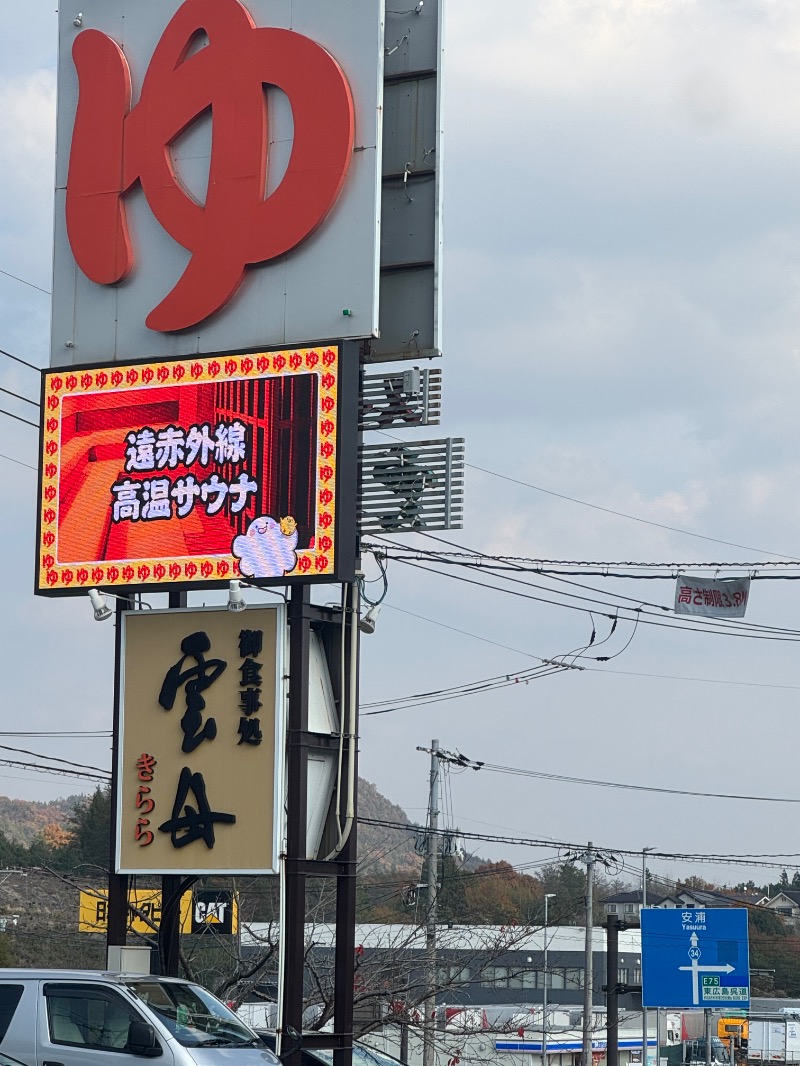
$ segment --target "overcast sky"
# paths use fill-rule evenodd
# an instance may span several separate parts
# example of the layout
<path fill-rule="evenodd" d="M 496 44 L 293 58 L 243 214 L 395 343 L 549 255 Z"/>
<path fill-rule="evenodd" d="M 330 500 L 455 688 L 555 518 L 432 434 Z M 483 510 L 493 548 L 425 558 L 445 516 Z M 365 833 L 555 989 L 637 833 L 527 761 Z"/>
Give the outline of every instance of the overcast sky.
<path fill-rule="evenodd" d="M 474 469 L 468 471 L 465 530 L 445 536 L 486 552 L 568 560 L 753 561 L 800 554 L 798 407 L 800 392 L 800 6 L 786 0 L 450 0 L 446 78 L 445 431 L 467 438 L 467 460 L 477 467 L 621 512 L 747 546 L 747 552 L 605 514 Z M 489 694 L 363 720 L 361 772 L 416 818 L 424 814 L 429 761 L 415 749 L 437 736 L 443 747 L 494 763 L 574 776 L 686 789 L 799 797 L 798 645 L 640 627 L 629 647 L 605 669 L 565 674 Z M 0 531 L 6 578 L 0 629 L 3 729 L 107 729 L 111 713 L 113 636 L 112 625 L 97 625 L 84 601 L 33 597 L 35 430 L 0 415 Z M 721 854 L 795 852 L 796 806 L 650 795 L 467 771 L 449 781 L 448 811 L 463 829 L 598 843 L 606 847 Z M 585 614 L 476 588 L 392 564 L 387 604 L 374 635 L 363 642 L 363 700 L 387 699 L 517 670 L 588 643 L 592 622 Z M 56 14 L 51 3 L 29 0 L 6 11 L 0 46 L 0 269 L 49 290 L 54 152 Z M 0 274 L 0 347 L 42 366 L 48 358 L 49 301 L 42 293 Z M 748 621 L 798 627 L 797 584 L 761 581 L 753 586 Z M 25 798 L 48 799 L 76 790 L 75 783 L 0 767 L 0 790 Z M 19 746 L 108 767 L 108 742 L 28 739 Z M 782 867 L 749 871 L 655 861 L 656 872 L 771 880 Z M 0 355 L 0 387 L 36 398 L 38 376 Z M 591 584 L 670 605 L 675 590 L 669 581 L 638 586 L 596 578 Z M 558 853 L 485 846 L 482 853 L 520 863 Z M 732 686 L 612 673 L 732 680 L 787 688 Z M 35 409 L 3 395 L 0 407 L 35 420 Z M 632 633 L 623 626 L 605 648 L 620 651 Z"/>

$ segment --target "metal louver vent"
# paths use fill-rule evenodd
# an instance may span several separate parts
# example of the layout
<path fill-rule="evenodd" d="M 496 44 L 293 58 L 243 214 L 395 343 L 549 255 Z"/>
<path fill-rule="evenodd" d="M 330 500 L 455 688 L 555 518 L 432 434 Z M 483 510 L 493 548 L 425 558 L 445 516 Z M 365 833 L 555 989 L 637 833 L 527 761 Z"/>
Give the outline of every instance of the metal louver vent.
<path fill-rule="evenodd" d="M 359 503 L 359 527 L 361 532 L 404 532 L 422 529 L 441 530 L 463 528 L 464 438 L 447 438 L 438 440 L 363 446 L 360 451 L 361 475 L 361 489 Z"/>

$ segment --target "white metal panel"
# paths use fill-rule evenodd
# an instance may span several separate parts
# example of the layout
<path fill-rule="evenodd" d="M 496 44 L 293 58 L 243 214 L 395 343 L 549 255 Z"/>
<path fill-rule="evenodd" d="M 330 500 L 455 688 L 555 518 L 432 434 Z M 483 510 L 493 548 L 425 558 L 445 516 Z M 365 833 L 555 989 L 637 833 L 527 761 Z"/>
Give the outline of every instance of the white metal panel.
<path fill-rule="evenodd" d="M 355 149 L 347 179 L 338 201 L 314 234 L 282 258 L 249 268 L 241 288 L 223 310 L 189 331 L 166 335 L 147 329 L 144 318 L 170 290 L 189 260 L 189 253 L 160 228 L 139 189 L 124 198 L 137 262 L 130 276 L 117 286 L 99 286 L 88 280 L 76 266 L 67 238 L 63 207 L 78 86 L 71 50 L 77 34 L 91 28 L 103 31 L 121 44 L 131 69 L 134 105 L 155 46 L 181 0 L 84 0 L 80 27 L 73 24 L 78 10 L 61 6 L 60 21 L 56 202 L 51 365 L 97 362 L 135 357 L 174 356 L 320 340 L 371 336 L 378 328 L 381 109 L 383 69 L 383 0 L 244 0 L 256 25 L 291 29 L 321 44 L 339 62 L 347 77 L 355 102 Z M 176 143 L 175 156 L 188 189 L 199 190 L 208 172 L 210 118 L 206 118 Z M 271 137 L 276 143 L 268 191 L 285 165 L 292 128 L 290 107 L 270 93 Z"/>
<path fill-rule="evenodd" d="M 308 758 L 307 809 L 307 829 L 306 858 L 313 859 L 318 857 L 326 820 L 336 782 L 337 759 L 333 752 L 311 751 Z M 336 734 L 339 729 L 339 719 L 333 694 L 327 662 L 319 635 L 312 631 L 309 652 L 309 728 L 310 732 Z"/>

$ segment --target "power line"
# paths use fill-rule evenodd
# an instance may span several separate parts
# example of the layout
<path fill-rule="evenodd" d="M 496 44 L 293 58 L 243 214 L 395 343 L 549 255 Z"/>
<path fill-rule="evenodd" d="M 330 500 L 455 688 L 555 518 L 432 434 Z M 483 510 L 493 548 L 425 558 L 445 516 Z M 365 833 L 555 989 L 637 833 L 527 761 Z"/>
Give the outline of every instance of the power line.
<path fill-rule="evenodd" d="M 472 760 L 456 753 L 455 760 L 456 765 L 513 776 L 518 776 L 595 787 L 612 788 L 671 795 L 755 802 L 800 804 L 800 798 L 762 796 L 746 794 L 731 794 L 679 789 L 584 778 L 575 776 L 554 774 L 550 772 L 511 767 Z M 449 753 L 443 751 L 439 757 L 446 760 L 452 758 Z"/>
<path fill-rule="evenodd" d="M 696 683 L 726 685 L 730 686 L 764 688 L 793 691 L 800 691 L 800 686 L 763 682 L 754 682 L 673 675 L 656 674 L 650 673 L 618 670 L 612 668 L 585 666 L 583 670 L 603 674 L 612 674 L 622 676 L 638 677 L 662 680 L 672 680 Z"/>
<path fill-rule="evenodd" d="M 527 651 L 524 651 L 448 624 L 396 606 L 384 601 L 383 605 L 389 609 L 416 619 L 425 621 L 456 633 L 461 634 L 491 645 L 535 660 L 541 663 L 549 662 Z"/>
<path fill-rule="evenodd" d="M 785 559 L 793 559 L 794 556 L 769 551 L 714 537 L 693 532 L 688 530 L 636 516 L 599 505 L 505 475 L 467 462 L 467 467 L 518 485 L 579 505 L 621 518 L 702 540 Z"/>
<path fill-rule="evenodd" d="M 677 621 L 663 621 L 642 607 L 632 608 L 570 593 L 563 595 L 596 603 L 616 611 L 630 611 L 635 617 L 621 616 L 624 620 L 632 622 L 638 619 L 641 623 L 663 628 L 742 638 L 788 642 L 800 642 L 800 631 L 770 627 L 747 623 L 738 624 L 728 621 L 702 625 L 703 621 L 712 622 L 692 616 L 685 625 Z M 404 558 L 397 558 L 398 562 L 426 572 L 436 574 L 492 591 L 591 615 L 602 613 L 597 607 L 593 608 L 567 603 L 492 585 L 459 575 L 425 566 Z M 501 579 L 534 588 L 542 588 L 533 583 L 496 575 Z M 661 607 L 662 611 L 667 612 L 669 608 Z"/>
<path fill-rule="evenodd" d="M 552 666 L 535 667 L 528 670 L 505 674 L 484 680 L 399 698 L 395 700 L 386 700 L 363 704 L 362 717 L 390 713 L 414 708 L 496 690 L 518 684 L 527 684 L 533 680 L 549 676 L 561 669 L 575 669 L 570 664 L 553 662 Z"/>
<path fill-rule="evenodd" d="M 4 355 L 13 360 L 34 370 L 38 373 L 43 369 L 5 350 L 0 348 L 0 355 Z M 765 553 L 769 555 L 773 553 Z"/>
<path fill-rule="evenodd" d="M 661 614 L 653 616 L 660 620 L 665 613 L 676 619 L 679 628 L 708 627 L 715 630 L 730 629 L 740 632 L 749 630 L 766 633 L 785 634 L 800 637 L 800 630 L 792 628 L 771 626 L 758 623 L 694 616 L 690 618 L 676 615 L 672 607 L 615 592 L 607 592 L 560 575 L 541 575 L 548 581 L 568 585 L 596 595 L 587 596 L 569 592 L 561 593 L 565 597 L 599 605 L 617 611 L 621 609 L 635 612 L 637 616 L 654 614 L 644 608 L 652 608 Z M 400 550 L 413 552 L 415 557 L 393 556 L 398 562 L 424 569 L 419 563 L 428 562 L 449 566 L 461 566 L 470 571 L 485 570 L 499 580 L 558 596 L 559 590 L 535 582 L 505 575 L 503 571 L 507 569 L 515 573 L 530 573 L 530 569 L 520 566 L 479 565 L 473 561 L 453 558 L 449 555 L 430 550 L 396 546 Z M 472 556 L 493 561 L 494 557 L 475 551 Z M 575 609 L 573 605 L 545 599 L 550 604 Z M 493 585 L 480 585 L 497 591 L 508 591 Z M 638 606 L 632 608 L 615 601 L 624 601 Z M 445 571 L 432 571 L 448 576 L 455 576 Z M 662 620 L 655 624 L 670 625 Z M 588 613 L 601 613 L 593 608 Z M 381 547 L 389 558 L 388 549 Z M 459 580 L 469 581 L 469 579 L 455 577 Z M 525 598 L 540 599 L 531 596 Z"/>
<path fill-rule="evenodd" d="M 0 274 L 16 281 L 39 292 L 49 296 L 51 295 L 50 291 L 46 290 L 35 284 L 27 280 L 8 271 L 0 269 Z"/>
<path fill-rule="evenodd" d="M 55 730 L 53 731 L 41 730 L 34 731 L 0 732 L 0 736 L 5 737 L 76 737 L 81 736 L 85 737 L 104 738 L 112 736 L 112 731 L 108 730 Z"/>
<path fill-rule="evenodd" d="M 16 465 L 24 467 L 30 470 L 37 472 L 37 467 L 30 464 L 25 463 L 21 461 L 11 457 L 3 453 L 0 453 L 0 458 L 4 459 Z"/>
<path fill-rule="evenodd" d="M 12 397 L 37 408 L 41 408 L 41 404 L 37 401 L 34 401 L 27 398 L 6 388 L 0 387 L 0 391 Z"/>
<path fill-rule="evenodd" d="M 765 682 L 752 682 L 723 679 L 702 678 L 679 675 L 669 675 L 620 670 L 611 668 L 587 666 L 577 667 L 573 665 L 571 669 L 579 669 L 585 672 L 647 678 L 659 680 L 672 680 L 686 682 L 762 688 L 781 689 L 791 691 L 800 690 L 800 686 L 784 685 Z M 383 605 L 389 609 L 449 630 L 482 642 L 488 643 L 507 651 L 530 658 L 539 659 L 532 653 L 497 642 L 478 634 L 452 626 L 439 620 L 406 610 L 387 602 Z M 388 700 L 384 703 L 400 702 Z"/>
<path fill-rule="evenodd" d="M 110 781 L 110 773 L 96 773 L 63 767 L 49 766 L 5 758 L 0 758 L 0 765 L 27 770 L 39 773 L 47 773 L 62 777 L 82 779 L 103 783 Z"/>
<path fill-rule="evenodd" d="M 38 429 L 40 428 L 39 424 L 7 411 L 3 409 L 0 409 L 0 415 L 4 415 L 18 421 L 26 424 L 34 428 Z"/>
<path fill-rule="evenodd" d="M 777 553 L 689 531 L 679 527 L 675 527 L 608 508 L 574 497 L 569 496 L 471 463 L 465 463 L 467 467 L 526 488 L 611 515 L 706 541 L 786 559 L 794 559 L 794 556 Z M 387 438 L 405 443 L 404 439 L 383 431 L 379 431 Z"/>
<path fill-rule="evenodd" d="M 515 556 L 495 555 L 473 549 L 466 549 L 456 552 L 427 552 L 423 549 L 387 540 L 379 545 L 367 541 L 361 542 L 364 549 L 380 555 L 389 555 L 389 551 L 410 554 L 435 554 L 441 561 L 452 561 L 492 570 L 508 569 L 553 578 L 566 576 L 595 577 L 626 580 L 678 580 L 691 570 L 722 571 L 740 571 L 755 580 L 798 579 L 800 575 L 788 575 L 779 569 L 800 571 L 800 560 L 766 560 L 727 562 L 723 561 L 692 562 L 674 561 L 667 562 L 562 560 Z M 452 542 L 421 531 L 415 531 L 421 536 L 454 547 L 463 547 Z M 768 574 L 757 573 L 762 569 L 778 570 L 778 573 Z M 632 570 L 644 570 L 646 573 L 633 573 Z M 373 534 L 379 538 L 387 535 Z"/>
<path fill-rule="evenodd" d="M 648 852 L 650 860 L 657 859 L 714 864 L 766 866 L 786 865 L 790 868 L 800 868 L 800 853 L 747 853 L 743 854 L 685 853 L 662 851 Z M 582 854 L 586 846 L 580 843 L 532 838 L 475 833 L 470 831 L 460 830 L 459 835 L 465 839 L 472 839 L 518 846 L 534 847 L 573 854 Z M 361 823 L 386 828 L 400 829 L 409 832 L 418 832 L 419 828 L 406 823 L 359 817 Z M 595 851 L 611 857 L 623 855 L 634 856 L 641 860 L 641 849 L 595 846 Z M 798 860 L 798 863 L 786 863 L 790 859 Z"/>
<path fill-rule="evenodd" d="M 11 751 L 19 754 L 23 754 L 53 762 L 62 763 L 67 766 L 86 770 L 95 771 L 102 774 L 110 775 L 110 771 L 91 765 L 78 763 L 57 757 L 53 757 L 25 749 L 0 744 L 0 750 Z"/>

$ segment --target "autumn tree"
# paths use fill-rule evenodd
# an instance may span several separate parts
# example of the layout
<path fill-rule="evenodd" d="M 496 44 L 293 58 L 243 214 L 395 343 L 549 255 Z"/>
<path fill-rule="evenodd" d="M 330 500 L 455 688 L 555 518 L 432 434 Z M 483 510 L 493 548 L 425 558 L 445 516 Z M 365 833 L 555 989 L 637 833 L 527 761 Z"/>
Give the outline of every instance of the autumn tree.
<path fill-rule="evenodd" d="M 507 861 L 483 864 L 463 881 L 467 907 L 466 919 L 470 924 L 505 925 L 513 923 L 524 925 L 532 925 L 538 915 L 543 897 L 543 887 L 539 880 L 528 875 L 517 872 Z"/>

